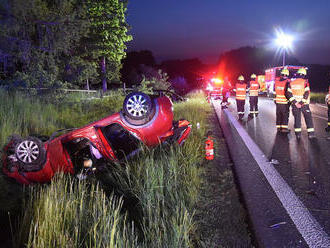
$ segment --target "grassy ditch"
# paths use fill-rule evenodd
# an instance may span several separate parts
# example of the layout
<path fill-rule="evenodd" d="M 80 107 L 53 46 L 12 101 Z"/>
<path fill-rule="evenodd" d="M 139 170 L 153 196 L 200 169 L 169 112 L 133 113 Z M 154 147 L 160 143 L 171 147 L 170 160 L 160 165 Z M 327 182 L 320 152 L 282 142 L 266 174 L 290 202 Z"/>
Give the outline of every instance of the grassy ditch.
<path fill-rule="evenodd" d="M 239 193 L 235 181 L 233 173 L 233 163 L 230 157 L 224 136 L 215 115 L 210 115 L 209 121 L 213 134 L 215 152 L 215 156 L 214 160 L 204 163 L 203 167 L 202 176 L 203 180 L 200 188 L 196 208 L 195 220 L 197 224 L 197 233 L 199 236 L 200 247 L 253 247 L 251 239 L 251 235 L 248 229 L 246 212 L 239 199 Z"/>
<path fill-rule="evenodd" d="M 250 244 L 244 221 L 244 212 L 239 204 L 225 150 L 217 154 L 215 162 L 206 164 L 203 159 L 205 134 L 209 128 L 216 128 L 208 118 L 212 116 L 212 112 L 203 95 L 189 95 L 189 101 L 174 104 L 175 119 L 185 118 L 194 125 L 191 134 L 184 146 L 161 146 L 152 150 L 145 149 L 133 160 L 129 161 L 123 166 L 108 164 L 107 170 L 96 174 L 87 180 L 81 181 L 69 175 L 58 175 L 51 183 L 44 185 L 36 185 L 24 188 L 0 174 L 0 217 L 2 225 L 0 240 L 7 247 L 187 247 L 229 247 Z M 84 101 L 78 100 L 74 102 L 69 98 L 53 102 L 48 99 L 47 103 L 37 98 L 31 98 L 18 94 L 9 95 L 0 91 L 0 147 L 4 145 L 9 135 L 15 133 L 24 136 L 33 133 L 49 135 L 57 129 L 81 126 L 120 110 L 124 96 L 119 91 L 102 100 Z M 217 147 L 226 147 L 222 138 L 217 141 Z M 222 163 L 224 167 L 218 171 L 218 163 Z"/>
<path fill-rule="evenodd" d="M 1 174 L 0 183 L 3 187 L 0 195 L 1 203 L 0 207 L 2 222 L 8 224 L 9 235 L 13 237 L 12 241 L 3 240 L 13 247 L 25 246 L 30 247 L 192 247 L 196 226 L 194 220 L 194 205 L 196 201 L 200 184 L 201 165 L 203 160 L 202 142 L 205 131 L 206 121 L 210 108 L 202 96 L 194 96 L 187 102 L 175 104 L 175 118 L 187 118 L 195 126 L 198 121 L 202 128 L 193 130 L 184 147 L 160 147 L 152 151 L 146 150 L 136 159 L 127 163 L 124 167 L 109 164 L 109 170 L 85 182 L 80 182 L 68 175 L 60 176 L 47 185 L 38 185 L 24 189 Z M 35 98 L 30 98 L 17 94 L 10 95 L 5 92 L 1 92 L 0 112 L 1 118 L 0 131 L 1 147 L 5 144 L 8 136 L 14 133 L 24 136 L 35 133 L 48 135 L 58 129 L 84 125 L 119 110 L 122 103 L 123 96 L 119 94 L 99 101 L 68 103 L 64 101 L 60 104 L 45 103 Z M 15 216 L 10 223 L 4 220 L 10 216 Z"/>

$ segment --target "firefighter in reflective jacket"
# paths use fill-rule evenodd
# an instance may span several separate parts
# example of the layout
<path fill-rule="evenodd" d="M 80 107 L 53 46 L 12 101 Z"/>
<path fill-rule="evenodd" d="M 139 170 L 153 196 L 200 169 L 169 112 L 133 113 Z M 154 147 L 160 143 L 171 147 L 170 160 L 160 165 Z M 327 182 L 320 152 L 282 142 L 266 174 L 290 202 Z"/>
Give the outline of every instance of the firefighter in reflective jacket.
<path fill-rule="evenodd" d="M 287 95 L 287 91 L 289 82 L 288 75 L 289 77 L 289 70 L 285 67 L 281 72 L 281 76 L 279 80 L 275 81 L 274 89 L 275 93 L 275 97 L 274 100 L 276 104 L 276 123 L 277 131 L 279 132 L 288 133 L 289 131 L 288 127 L 289 113 L 289 102 L 286 95 Z"/>
<path fill-rule="evenodd" d="M 236 91 L 236 97 L 237 111 L 240 121 L 244 117 L 245 99 L 246 98 L 247 86 L 245 82 L 244 83 L 244 78 L 241 74 L 238 78 L 238 82 L 236 84 L 234 91 Z"/>
<path fill-rule="evenodd" d="M 288 87 L 288 98 L 292 105 L 292 110 L 295 120 L 294 124 L 295 132 L 297 139 L 300 139 L 301 135 L 301 112 L 303 113 L 307 128 L 308 136 L 310 138 L 315 138 L 312 116 L 309 106 L 310 100 L 310 90 L 308 81 L 306 78 L 306 68 L 301 68 L 297 71 L 297 75 L 295 80 L 291 81 Z"/>
<path fill-rule="evenodd" d="M 328 124 L 326 128 L 324 129 L 328 132 L 330 132 L 330 86 L 329 84 L 328 94 L 326 96 L 325 100 L 328 107 Z"/>
<path fill-rule="evenodd" d="M 255 115 L 256 116 L 258 116 L 258 95 L 260 87 L 260 86 L 256 79 L 256 75 L 254 74 L 252 74 L 249 88 L 249 95 L 250 107 L 250 111 L 249 116 L 252 117 Z"/>

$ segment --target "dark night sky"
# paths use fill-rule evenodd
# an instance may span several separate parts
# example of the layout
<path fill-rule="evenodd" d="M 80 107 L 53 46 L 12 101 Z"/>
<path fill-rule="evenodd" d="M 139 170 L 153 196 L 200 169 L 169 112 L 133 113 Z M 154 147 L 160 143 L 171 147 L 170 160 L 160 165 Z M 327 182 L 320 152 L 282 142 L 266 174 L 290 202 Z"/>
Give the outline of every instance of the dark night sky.
<path fill-rule="evenodd" d="M 134 50 L 151 50 L 158 61 L 166 59 L 181 59 L 197 57 L 208 63 L 216 62 L 219 56 L 223 52 L 243 46 L 265 46 L 269 49 L 273 49 L 275 54 L 276 48 L 271 46 L 275 36 L 275 28 L 281 27 L 284 31 L 295 35 L 294 50 L 294 56 L 304 63 L 311 63 L 330 64 L 330 0 L 275 0 L 152 0 L 129 0 L 127 22 L 133 27 L 130 32 L 133 36 L 133 41 L 128 44 L 129 51 Z"/>

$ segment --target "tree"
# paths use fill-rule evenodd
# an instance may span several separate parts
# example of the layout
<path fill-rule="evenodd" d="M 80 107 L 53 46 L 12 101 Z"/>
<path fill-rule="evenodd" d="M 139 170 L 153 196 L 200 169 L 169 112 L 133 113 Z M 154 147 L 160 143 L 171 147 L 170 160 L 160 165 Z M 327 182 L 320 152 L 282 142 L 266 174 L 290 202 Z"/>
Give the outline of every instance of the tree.
<path fill-rule="evenodd" d="M 141 81 L 141 77 L 139 80 L 136 80 L 139 76 L 141 69 L 142 65 L 152 67 L 156 67 L 156 62 L 154 57 L 151 51 L 147 50 L 144 50 L 140 51 L 136 51 L 128 52 L 126 57 L 123 61 L 123 65 L 121 71 L 121 80 L 127 84 L 125 85 L 133 85 Z"/>
<path fill-rule="evenodd" d="M 107 91 L 107 80 L 112 81 L 119 80 L 120 77 L 121 61 L 126 55 L 125 51 L 126 47 L 125 43 L 131 40 L 131 36 L 127 34 L 128 30 L 128 26 L 125 19 L 125 13 L 127 9 L 127 0 L 102 0 L 96 1 L 92 0 L 88 0 L 88 10 L 89 20 L 91 24 L 90 32 L 87 41 L 88 50 L 91 54 L 92 59 L 99 62 L 102 76 L 102 85 L 103 91 Z"/>
<path fill-rule="evenodd" d="M 4 13 L 0 28 L 2 37 L 9 41 L 10 45 L 2 48 L 13 57 L 16 65 L 16 71 L 15 78 L 26 81 L 32 86 L 38 86 L 47 87 L 56 84 L 61 84 L 63 72 L 67 66 L 67 62 L 72 58 L 76 56 L 75 52 L 75 47 L 90 25 L 85 17 L 86 13 L 86 7 L 81 0 L 59 0 L 55 1 L 37 0 L 12 0 L 2 2 L 2 9 Z"/>
<path fill-rule="evenodd" d="M 171 80 L 177 77 L 184 77 L 190 89 L 199 88 L 200 86 L 198 82 L 198 78 L 200 77 L 201 73 L 205 67 L 205 66 L 199 59 L 195 58 L 191 59 L 181 60 L 170 60 L 162 62 L 160 68 L 167 72 Z"/>

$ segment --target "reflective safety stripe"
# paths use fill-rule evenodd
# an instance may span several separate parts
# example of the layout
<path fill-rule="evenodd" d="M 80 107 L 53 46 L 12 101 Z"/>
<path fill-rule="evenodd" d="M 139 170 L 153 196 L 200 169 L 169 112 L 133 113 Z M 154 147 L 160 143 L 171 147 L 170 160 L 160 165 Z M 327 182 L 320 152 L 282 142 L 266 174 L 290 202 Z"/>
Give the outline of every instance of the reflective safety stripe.
<path fill-rule="evenodd" d="M 308 127 L 307 132 L 314 132 L 314 128 L 309 128 Z"/>
<path fill-rule="evenodd" d="M 246 95 L 238 95 L 237 93 L 236 98 L 238 100 L 245 100 Z"/>
<path fill-rule="evenodd" d="M 292 97 L 288 100 L 291 102 L 296 99 L 293 97 Z"/>
<path fill-rule="evenodd" d="M 282 126 L 280 125 L 276 125 L 277 128 L 280 128 Z"/>
<path fill-rule="evenodd" d="M 301 132 L 302 129 L 300 128 L 295 128 L 295 132 Z"/>
<path fill-rule="evenodd" d="M 260 112 L 258 111 L 253 112 L 257 114 Z"/>
<path fill-rule="evenodd" d="M 307 103 L 307 100 L 306 99 L 302 99 L 303 104 L 304 103 Z"/>
<path fill-rule="evenodd" d="M 288 128 L 288 125 L 282 125 L 283 128 Z"/>
<path fill-rule="evenodd" d="M 244 114 L 244 112 L 236 112 L 239 114 Z"/>
<path fill-rule="evenodd" d="M 311 88 L 307 87 L 306 86 L 305 91 L 310 91 L 310 89 Z"/>
<path fill-rule="evenodd" d="M 246 96 L 246 84 L 237 83 L 236 86 L 236 99 L 239 100 L 245 100 Z"/>
<path fill-rule="evenodd" d="M 328 126 L 330 126 L 330 122 L 328 122 Z"/>
<path fill-rule="evenodd" d="M 275 102 L 276 100 L 276 103 L 282 104 L 280 103 L 284 104 L 282 103 L 286 104 L 288 102 L 285 96 L 283 95 L 276 95 Z"/>
<path fill-rule="evenodd" d="M 285 96 L 285 92 L 287 83 L 287 80 L 276 80 L 275 83 L 275 92 L 276 96 L 275 98 L 275 102 L 280 104 L 287 103 L 289 102 Z"/>
<path fill-rule="evenodd" d="M 249 95 L 252 96 L 258 96 L 258 91 L 251 91 L 251 89 Z"/>

